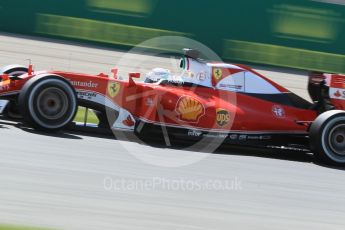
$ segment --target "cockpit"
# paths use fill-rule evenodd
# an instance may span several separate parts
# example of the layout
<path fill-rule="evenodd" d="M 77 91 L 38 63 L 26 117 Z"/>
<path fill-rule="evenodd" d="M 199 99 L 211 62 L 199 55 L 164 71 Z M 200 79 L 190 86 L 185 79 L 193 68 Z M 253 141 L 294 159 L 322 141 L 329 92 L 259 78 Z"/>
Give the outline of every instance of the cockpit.
<path fill-rule="evenodd" d="M 180 61 L 181 74 L 172 74 L 170 70 L 161 68 L 152 69 L 146 76 L 145 83 L 154 83 L 164 85 L 202 86 L 226 91 L 239 92 L 255 94 L 279 94 L 280 92 L 277 88 L 264 78 L 255 73 L 255 72 L 237 65 L 222 63 L 207 62 L 198 58 L 198 52 L 193 50 L 188 50 L 188 52 Z"/>

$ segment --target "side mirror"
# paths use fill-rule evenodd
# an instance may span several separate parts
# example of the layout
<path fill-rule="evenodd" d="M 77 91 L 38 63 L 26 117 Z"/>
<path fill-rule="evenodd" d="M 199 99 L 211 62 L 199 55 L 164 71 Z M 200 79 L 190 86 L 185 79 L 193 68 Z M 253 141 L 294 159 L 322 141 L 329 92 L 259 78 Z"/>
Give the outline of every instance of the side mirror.
<path fill-rule="evenodd" d="M 115 68 L 111 69 L 111 71 L 113 74 L 113 78 L 116 79 L 118 78 L 118 68 L 117 67 L 113 67 Z"/>
<path fill-rule="evenodd" d="M 129 73 L 129 78 L 140 78 L 140 73 L 136 72 L 133 72 Z"/>
<path fill-rule="evenodd" d="M 130 74 L 129 72 L 129 87 L 137 86 L 136 85 L 136 84 L 134 80 L 132 79 L 135 78 L 140 78 L 140 73 L 135 72 L 131 72 Z"/>

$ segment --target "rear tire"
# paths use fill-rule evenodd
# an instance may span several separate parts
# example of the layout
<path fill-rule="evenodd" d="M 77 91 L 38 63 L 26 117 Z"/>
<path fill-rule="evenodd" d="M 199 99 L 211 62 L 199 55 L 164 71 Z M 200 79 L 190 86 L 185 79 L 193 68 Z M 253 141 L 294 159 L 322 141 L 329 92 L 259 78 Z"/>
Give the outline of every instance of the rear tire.
<path fill-rule="evenodd" d="M 77 111 L 77 99 L 75 90 L 69 82 L 60 76 L 56 75 L 42 74 L 44 75 L 39 75 L 29 80 L 22 89 L 18 99 L 20 111 L 23 116 L 25 121 L 33 127 L 40 130 L 49 131 L 56 131 L 64 128 L 71 123 L 74 118 Z"/>
<path fill-rule="evenodd" d="M 310 140 L 311 150 L 314 152 L 316 160 L 322 163 L 340 165 L 345 166 L 345 112 L 340 110 L 332 110 L 321 114 L 312 124 L 310 128 Z"/>

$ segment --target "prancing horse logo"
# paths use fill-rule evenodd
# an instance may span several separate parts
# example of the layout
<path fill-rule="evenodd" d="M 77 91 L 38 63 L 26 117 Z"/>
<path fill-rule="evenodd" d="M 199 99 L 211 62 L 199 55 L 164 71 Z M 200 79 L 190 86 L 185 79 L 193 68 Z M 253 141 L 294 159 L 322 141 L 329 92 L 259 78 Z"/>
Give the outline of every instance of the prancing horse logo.
<path fill-rule="evenodd" d="M 108 94 L 113 98 L 117 96 L 121 88 L 121 87 L 120 83 L 116 82 L 112 82 L 108 84 Z"/>

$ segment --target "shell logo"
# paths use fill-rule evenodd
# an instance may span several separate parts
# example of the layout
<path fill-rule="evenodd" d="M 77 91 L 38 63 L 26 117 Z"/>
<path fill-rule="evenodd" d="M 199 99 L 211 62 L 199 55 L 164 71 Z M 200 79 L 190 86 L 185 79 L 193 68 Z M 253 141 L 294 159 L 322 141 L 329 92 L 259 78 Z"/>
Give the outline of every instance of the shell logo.
<path fill-rule="evenodd" d="M 178 101 L 175 109 L 179 116 L 178 118 L 183 121 L 192 122 L 193 122 L 197 123 L 201 117 L 205 114 L 205 109 L 202 103 L 197 100 L 197 99 L 187 96 L 181 96 Z"/>

